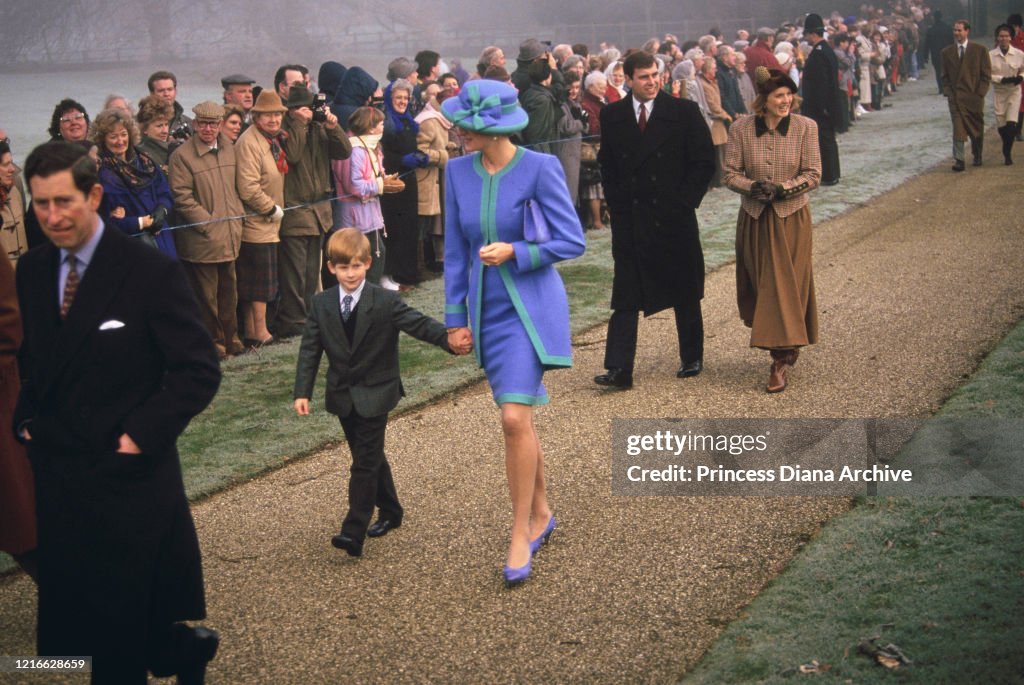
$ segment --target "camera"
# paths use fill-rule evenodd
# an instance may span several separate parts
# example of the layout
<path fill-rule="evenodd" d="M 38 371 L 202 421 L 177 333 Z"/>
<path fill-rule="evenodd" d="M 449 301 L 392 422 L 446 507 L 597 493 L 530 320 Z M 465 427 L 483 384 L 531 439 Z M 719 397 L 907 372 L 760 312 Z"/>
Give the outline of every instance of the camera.
<path fill-rule="evenodd" d="M 327 95 L 324 93 L 318 93 L 313 96 L 313 102 L 311 107 L 313 114 L 312 119 L 313 121 L 322 123 L 327 121 Z"/>
<path fill-rule="evenodd" d="M 169 132 L 169 137 L 172 139 L 182 141 L 187 141 L 191 135 L 191 131 L 187 122 L 183 122 L 178 126 Z"/>

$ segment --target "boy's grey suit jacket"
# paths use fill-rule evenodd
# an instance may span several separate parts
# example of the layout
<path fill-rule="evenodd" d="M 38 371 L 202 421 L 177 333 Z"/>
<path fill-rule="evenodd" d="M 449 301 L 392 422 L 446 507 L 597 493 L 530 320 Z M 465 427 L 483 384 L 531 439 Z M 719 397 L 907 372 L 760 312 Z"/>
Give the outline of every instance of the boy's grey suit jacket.
<path fill-rule="evenodd" d="M 311 398 L 322 353 L 326 351 L 329 362 L 325 398 L 325 410 L 344 418 L 354 410 L 362 417 L 372 417 L 387 414 L 397 405 L 404 392 L 400 376 L 398 335 L 400 331 L 448 350 L 446 329 L 443 324 L 408 306 L 398 294 L 367 282 L 355 310 L 356 320 L 352 341 L 346 336 L 341 316 L 339 285 L 315 295 L 306 323 L 299 354 L 294 391 L 294 398 Z"/>

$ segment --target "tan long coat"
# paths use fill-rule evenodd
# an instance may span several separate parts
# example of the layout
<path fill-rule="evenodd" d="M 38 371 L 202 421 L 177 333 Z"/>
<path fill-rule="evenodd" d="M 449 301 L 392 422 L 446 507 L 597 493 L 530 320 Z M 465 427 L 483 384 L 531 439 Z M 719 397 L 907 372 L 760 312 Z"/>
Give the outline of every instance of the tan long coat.
<path fill-rule="evenodd" d="M 726 144 L 728 140 L 728 131 L 725 123 L 732 120 L 722 106 L 720 91 L 717 81 L 711 82 L 702 75 L 696 79 L 703 89 L 707 106 L 708 113 L 712 120 L 711 125 L 712 143 L 717 146 Z"/>
<path fill-rule="evenodd" d="M 448 131 L 438 119 L 432 117 L 421 122 L 417 140 L 418 149 L 429 156 L 428 167 L 416 169 L 415 174 L 418 187 L 418 215 L 423 216 L 435 216 L 441 214 L 440 191 L 440 170 L 446 166 L 449 157 L 447 149 L 448 141 Z"/>
<path fill-rule="evenodd" d="M 217 150 L 212 150 L 195 136 L 180 146 L 169 158 L 169 180 L 177 214 L 185 224 L 203 224 L 174 231 L 175 244 L 180 260 L 197 263 L 220 263 L 233 261 L 237 258 L 242 238 L 242 220 L 228 217 L 240 217 L 245 211 L 236 188 L 236 151 L 229 139 L 222 133 L 219 137 Z"/>
<path fill-rule="evenodd" d="M 963 141 L 969 138 L 981 138 L 984 130 L 984 100 L 989 88 L 992 72 L 991 61 L 987 50 L 978 43 L 968 42 L 963 60 L 959 59 L 958 46 L 955 42 L 942 50 L 942 75 L 943 93 L 946 97 L 952 120 L 954 132 L 954 140 Z"/>
<path fill-rule="evenodd" d="M 253 243 L 279 243 L 280 221 L 275 221 L 264 216 L 274 210 L 275 204 L 284 208 L 284 175 L 279 172 L 268 141 L 254 124 L 244 131 L 236 142 L 236 186 L 247 215 L 243 223 L 242 241 Z"/>

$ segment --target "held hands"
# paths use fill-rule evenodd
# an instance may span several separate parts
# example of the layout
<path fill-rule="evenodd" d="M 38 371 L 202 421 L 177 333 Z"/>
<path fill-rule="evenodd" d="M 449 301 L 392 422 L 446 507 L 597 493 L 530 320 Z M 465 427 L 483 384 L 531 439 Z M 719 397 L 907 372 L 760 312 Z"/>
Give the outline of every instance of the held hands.
<path fill-rule="evenodd" d="M 132 454 L 137 455 L 142 453 L 142 451 L 132 438 L 127 433 L 120 435 L 117 452 L 123 454 Z"/>
<path fill-rule="evenodd" d="M 110 211 L 110 217 L 117 219 L 123 219 L 126 215 L 126 211 L 124 207 L 119 206 Z"/>
<path fill-rule="evenodd" d="M 453 353 L 459 355 L 467 355 L 473 348 L 472 335 L 469 328 L 465 327 L 454 328 L 448 329 L 448 346 Z"/>
<path fill-rule="evenodd" d="M 306 416 L 310 414 L 309 399 L 307 398 L 295 398 L 293 405 L 295 411 L 298 416 Z"/>
<path fill-rule="evenodd" d="M 751 187 L 750 195 L 752 199 L 765 203 L 769 203 L 781 197 L 782 190 L 782 186 L 774 184 L 768 181 L 755 181 Z"/>
<path fill-rule="evenodd" d="M 510 243 L 498 242 L 483 246 L 479 252 L 480 258 L 482 263 L 488 266 L 498 266 L 508 261 L 514 257 L 514 248 Z"/>

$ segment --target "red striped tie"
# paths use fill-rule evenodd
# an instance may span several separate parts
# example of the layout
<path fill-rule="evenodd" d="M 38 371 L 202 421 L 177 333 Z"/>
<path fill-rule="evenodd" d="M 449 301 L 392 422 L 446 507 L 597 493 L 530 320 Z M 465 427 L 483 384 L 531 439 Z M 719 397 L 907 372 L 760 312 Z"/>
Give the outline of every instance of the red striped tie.
<path fill-rule="evenodd" d="M 77 258 L 73 255 L 68 255 L 69 268 L 65 284 L 60 314 L 61 320 L 65 319 L 72 304 L 79 284 L 79 276 L 77 272 Z"/>

